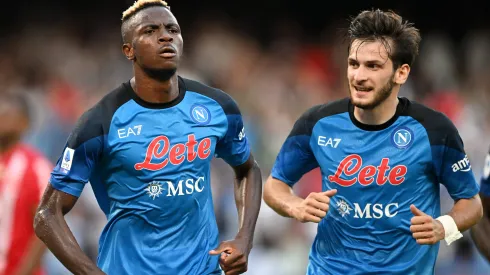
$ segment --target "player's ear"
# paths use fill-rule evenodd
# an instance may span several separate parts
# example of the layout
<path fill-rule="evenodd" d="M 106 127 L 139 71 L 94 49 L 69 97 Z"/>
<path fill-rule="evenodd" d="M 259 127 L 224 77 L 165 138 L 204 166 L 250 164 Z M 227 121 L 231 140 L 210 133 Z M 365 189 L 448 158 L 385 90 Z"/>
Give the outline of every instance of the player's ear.
<path fill-rule="evenodd" d="M 403 64 L 395 71 L 394 78 L 394 82 L 397 84 L 401 85 L 405 83 L 407 79 L 410 72 L 410 66 L 407 64 Z"/>
<path fill-rule="evenodd" d="M 134 60 L 134 52 L 133 48 L 130 43 L 124 43 L 122 47 L 123 54 L 125 55 L 128 60 Z"/>

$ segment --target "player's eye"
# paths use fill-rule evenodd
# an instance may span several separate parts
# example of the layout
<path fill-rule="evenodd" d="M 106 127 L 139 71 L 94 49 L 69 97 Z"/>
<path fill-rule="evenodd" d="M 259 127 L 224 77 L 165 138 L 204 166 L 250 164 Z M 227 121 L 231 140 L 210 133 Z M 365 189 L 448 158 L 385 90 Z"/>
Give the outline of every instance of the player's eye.
<path fill-rule="evenodd" d="M 359 65 L 357 62 L 353 61 L 349 61 L 348 64 L 350 67 L 357 68 Z"/>
<path fill-rule="evenodd" d="M 170 33 L 177 34 L 179 33 L 179 29 L 177 28 L 170 28 L 169 31 Z"/>
<path fill-rule="evenodd" d="M 152 28 L 145 30 L 145 34 L 151 34 L 155 32 L 156 31 Z"/>
<path fill-rule="evenodd" d="M 377 64 L 371 63 L 367 65 L 368 68 L 373 69 L 379 69 L 381 66 Z"/>

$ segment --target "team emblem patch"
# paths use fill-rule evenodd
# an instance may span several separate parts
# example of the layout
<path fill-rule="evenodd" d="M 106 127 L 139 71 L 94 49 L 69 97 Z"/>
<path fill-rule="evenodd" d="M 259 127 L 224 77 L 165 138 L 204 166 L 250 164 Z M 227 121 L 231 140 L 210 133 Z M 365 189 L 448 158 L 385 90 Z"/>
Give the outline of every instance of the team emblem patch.
<path fill-rule="evenodd" d="M 146 190 L 148 195 L 153 199 L 154 199 L 163 193 L 163 188 L 159 181 L 154 181 L 150 183 L 149 183 L 147 188 L 144 190 Z"/>
<path fill-rule="evenodd" d="M 391 136 L 391 141 L 394 146 L 400 149 L 405 149 L 409 147 L 412 144 L 414 136 L 413 131 L 406 127 L 401 127 L 394 130 Z"/>
<path fill-rule="evenodd" d="M 202 125 L 208 124 L 211 119 L 211 115 L 209 111 L 204 105 L 199 104 L 195 104 L 191 107 L 190 114 L 193 121 L 199 124 L 204 124 Z"/>

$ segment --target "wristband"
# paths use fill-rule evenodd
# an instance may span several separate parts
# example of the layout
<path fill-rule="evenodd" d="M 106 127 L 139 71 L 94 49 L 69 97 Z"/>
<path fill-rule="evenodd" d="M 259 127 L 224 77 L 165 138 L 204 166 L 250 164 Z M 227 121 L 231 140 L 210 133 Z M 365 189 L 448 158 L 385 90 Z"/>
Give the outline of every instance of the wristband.
<path fill-rule="evenodd" d="M 443 215 L 435 219 L 441 222 L 445 231 L 445 240 L 447 244 L 448 245 L 449 245 L 453 242 L 459 239 L 463 236 L 457 227 L 457 226 L 454 220 L 451 216 L 447 215 Z"/>

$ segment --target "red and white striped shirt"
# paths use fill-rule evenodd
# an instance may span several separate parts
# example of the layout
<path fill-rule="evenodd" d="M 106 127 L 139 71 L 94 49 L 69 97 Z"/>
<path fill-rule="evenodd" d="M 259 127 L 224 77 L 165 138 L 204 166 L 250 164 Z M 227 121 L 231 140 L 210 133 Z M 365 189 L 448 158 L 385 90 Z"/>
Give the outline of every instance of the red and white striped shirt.
<path fill-rule="evenodd" d="M 38 151 L 31 147 L 23 144 L 19 144 L 2 155 L 0 155 L 0 275 L 12 274 L 16 270 L 28 248 L 30 242 L 35 235 L 33 227 L 33 220 L 35 211 L 40 201 L 40 199 L 47 185 L 52 166 Z M 32 274 L 42 274 L 40 268 Z"/>

